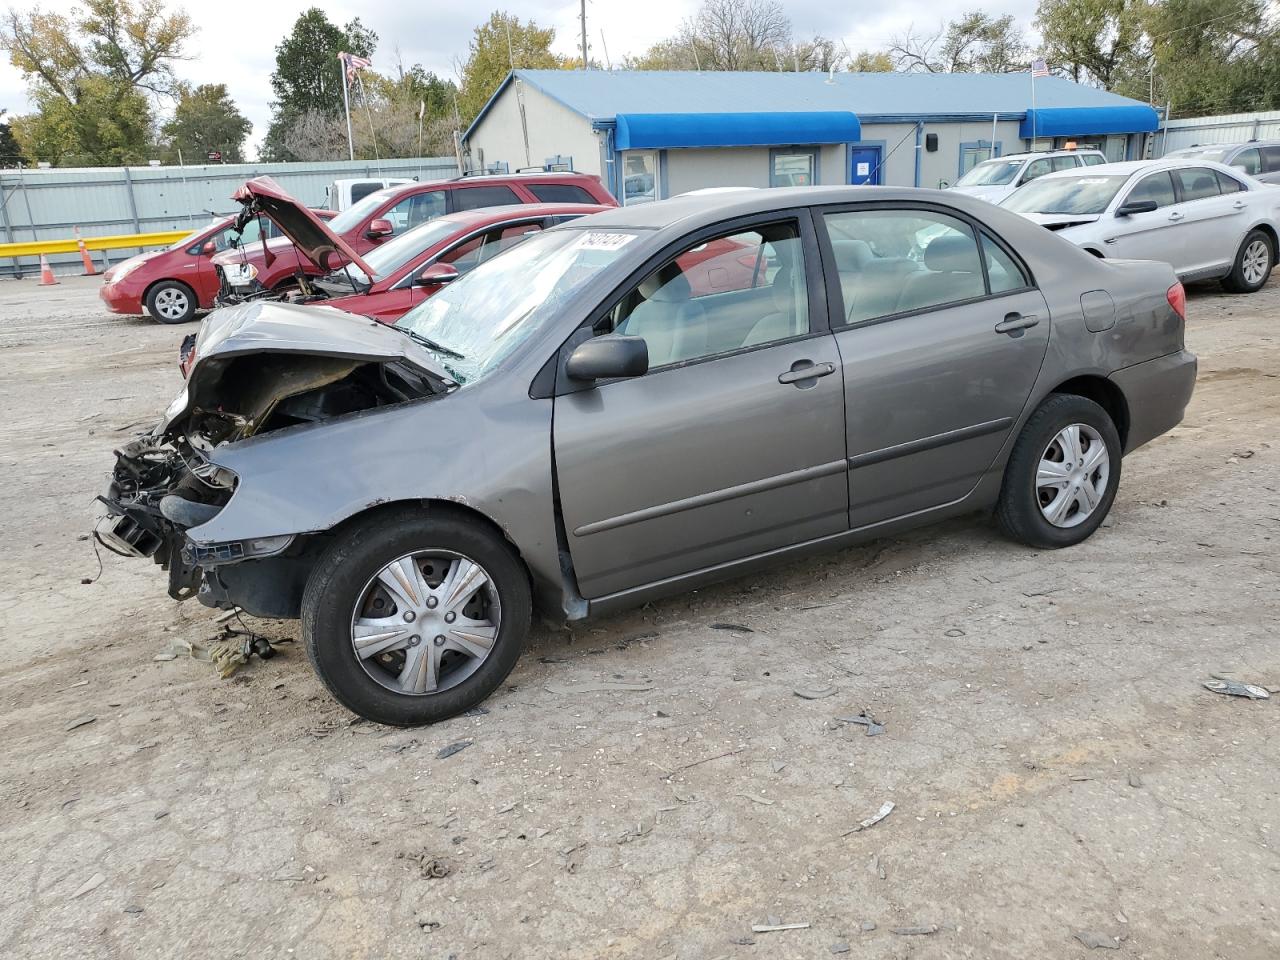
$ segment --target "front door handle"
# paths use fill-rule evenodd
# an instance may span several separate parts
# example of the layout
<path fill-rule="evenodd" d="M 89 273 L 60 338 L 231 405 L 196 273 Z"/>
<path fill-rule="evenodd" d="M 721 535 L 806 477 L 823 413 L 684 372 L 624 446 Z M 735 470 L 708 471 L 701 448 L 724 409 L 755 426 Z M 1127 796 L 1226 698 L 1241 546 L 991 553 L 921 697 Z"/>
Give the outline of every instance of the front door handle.
<path fill-rule="evenodd" d="M 998 333 L 1009 333 L 1019 331 L 1033 327 L 1039 323 L 1038 315 L 1024 315 L 1014 312 L 1006 315 L 1002 322 L 995 325 L 994 331 Z"/>
<path fill-rule="evenodd" d="M 1184 218 L 1184 214 L 1177 212 L 1173 212 L 1168 215 L 1168 220 L 1174 222 L 1180 221 Z"/>
<path fill-rule="evenodd" d="M 1238 200 L 1233 203 L 1233 209 L 1238 210 L 1244 209 L 1247 205 L 1242 201 Z"/>
<path fill-rule="evenodd" d="M 834 363 L 826 362 L 815 364 L 807 359 L 794 362 L 790 370 L 778 375 L 779 384 L 791 384 L 814 380 L 832 374 L 835 370 Z"/>

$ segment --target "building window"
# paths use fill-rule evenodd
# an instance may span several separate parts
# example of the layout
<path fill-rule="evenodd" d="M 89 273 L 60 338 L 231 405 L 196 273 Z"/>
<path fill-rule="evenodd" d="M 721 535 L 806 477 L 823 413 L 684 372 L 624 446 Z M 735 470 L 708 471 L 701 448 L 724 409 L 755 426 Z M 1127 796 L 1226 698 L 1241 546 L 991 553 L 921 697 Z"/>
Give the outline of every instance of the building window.
<path fill-rule="evenodd" d="M 978 164 L 1001 155 L 1001 143 L 997 142 L 993 149 L 991 141 L 981 140 L 961 143 L 959 176 L 962 176 Z"/>
<path fill-rule="evenodd" d="M 623 161 L 623 205 L 631 205 L 652 202 L 658 198 L 658 160 L 657 153 L 653 151 L 627 153 Z"/>
<path fill-rule="evenodd" d="M 770 187 L 811 186 L 817 182 L 817 151 L 788 148 L 771 150 Z"/>

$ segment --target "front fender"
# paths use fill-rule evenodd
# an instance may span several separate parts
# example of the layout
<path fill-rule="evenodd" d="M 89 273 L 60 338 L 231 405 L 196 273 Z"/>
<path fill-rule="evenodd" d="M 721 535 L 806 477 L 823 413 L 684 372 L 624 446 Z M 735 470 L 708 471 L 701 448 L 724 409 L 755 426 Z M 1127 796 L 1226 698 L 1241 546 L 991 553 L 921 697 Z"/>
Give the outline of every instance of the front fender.
<path fill-rule="evenodd" d="M 514 544 L 536 578 L 546 583 L 560 583 L 551 470 L 551 402 L 484 388 L 483 383 L 444 396 L 362 412 L 310 425 L 286 429 L 214 449 L 210 461 L 235 473 L 239 480 L 231 500 L 212 520 L 186 532 L 193 544 L 205 545 L 281 535 L 319 533 L 374 507 L 400 501 L 440 500 L 458 503 L 492 520 Z"/>

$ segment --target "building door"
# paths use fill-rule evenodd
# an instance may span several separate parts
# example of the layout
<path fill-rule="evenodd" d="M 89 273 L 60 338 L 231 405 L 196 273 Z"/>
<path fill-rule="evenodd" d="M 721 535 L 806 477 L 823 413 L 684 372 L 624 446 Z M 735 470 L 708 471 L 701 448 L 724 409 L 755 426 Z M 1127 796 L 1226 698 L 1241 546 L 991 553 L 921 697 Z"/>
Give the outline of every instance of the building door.
<path fill-rule="evenodd" d="M 880 169 L 881 151 L 879 147 L 853 147 L 850 152 L 850 173 L 849 184 L 858 185 L 870 184 L 877 185 L 881 183 L 881 173 Z"/>

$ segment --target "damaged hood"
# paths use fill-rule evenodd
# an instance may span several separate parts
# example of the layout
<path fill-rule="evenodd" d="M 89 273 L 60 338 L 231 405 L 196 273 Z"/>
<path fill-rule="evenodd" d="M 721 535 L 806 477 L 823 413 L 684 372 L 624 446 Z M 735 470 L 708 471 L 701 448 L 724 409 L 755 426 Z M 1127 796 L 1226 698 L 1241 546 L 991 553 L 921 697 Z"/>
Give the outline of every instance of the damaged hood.
<path fill-rule="evenodd" d="M 398 329 L 361 316 L 322 306 L 308 306 L 269 301 L 252 301 L 211 312 L 200 327 L 185 388 L 165 412 L 162 424 L 164 432 L 191 410 L 193 400 L 205 390 L 203 371 L 219 366 L 217 361 L 246 356 L 268 356 L 287 363 L 290 357 L 335 361 L 310 365 L 347 371 L 362 363 L 403 363 L 447 387 L 455 382 L 426 349 Z"/>
<path fill-rule="evenodd" d="M 387 325 L 364 317 L 323 306 L 302 305 L 271 301 L 253 301 L 214 311 L 207 316 L 197 337 L 192 371 L 210 357 L 225 357 L 255 353 L 291 353 L 380 362 L 401 360 L 435 377 L 447 378 L 447 374 L 425 349 L 405 334 Z"/>
<path fill-rule="evenodd" d="M 334 267 L 327 262 L 327 254 L 335 252 L 371 276 L 372 272 L 352 246 L 330 230 L 320 218 L 281 188 L 271 177 L 264 176 L 249 180 L 235 191 L 232 197 L 244 207 L 241 219 L 260 213 L 272 220 L 299 251 L 319 269 L 326 273 Z"/>

